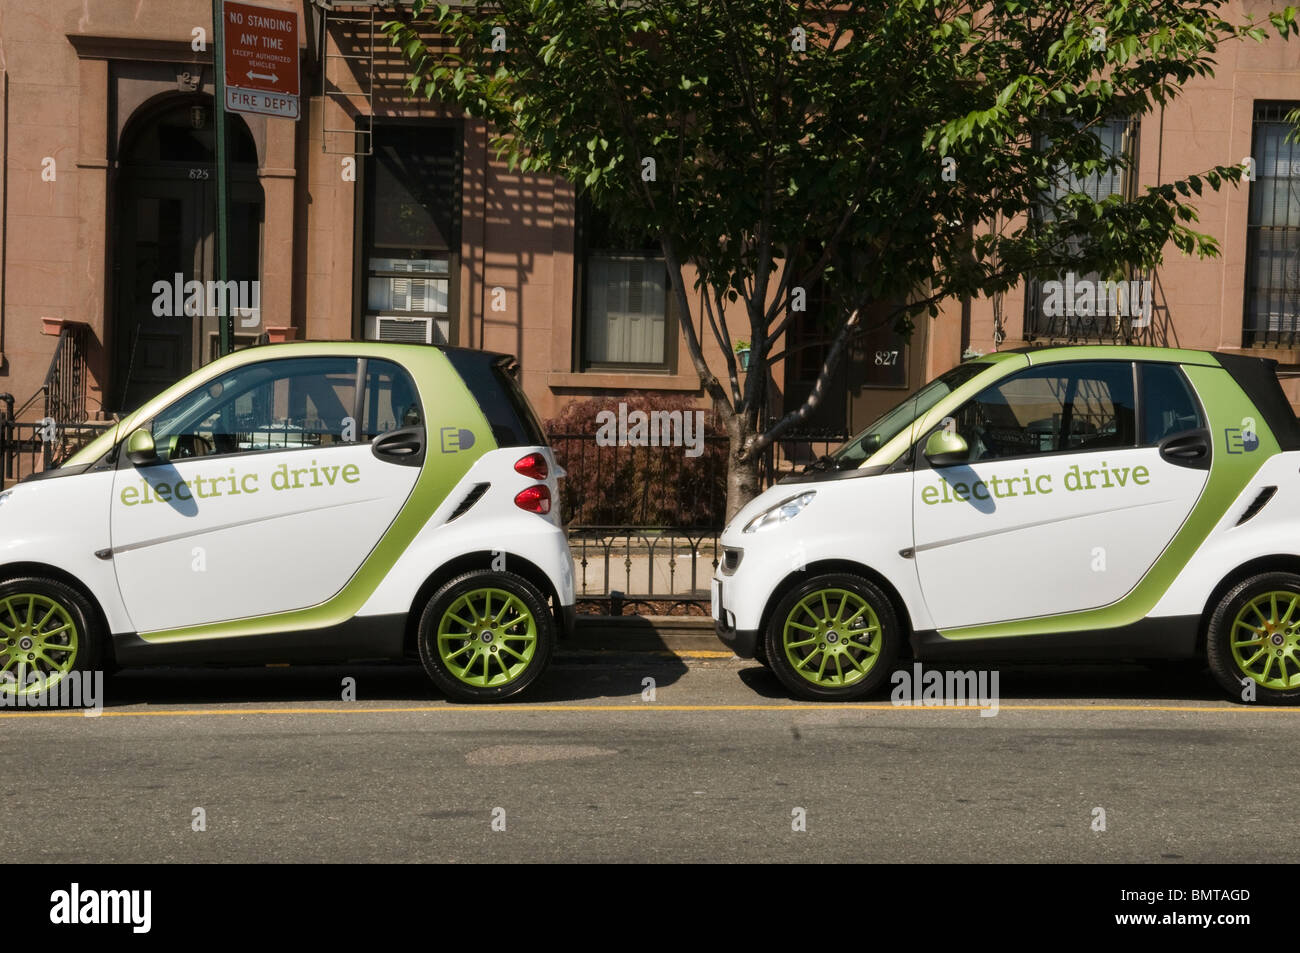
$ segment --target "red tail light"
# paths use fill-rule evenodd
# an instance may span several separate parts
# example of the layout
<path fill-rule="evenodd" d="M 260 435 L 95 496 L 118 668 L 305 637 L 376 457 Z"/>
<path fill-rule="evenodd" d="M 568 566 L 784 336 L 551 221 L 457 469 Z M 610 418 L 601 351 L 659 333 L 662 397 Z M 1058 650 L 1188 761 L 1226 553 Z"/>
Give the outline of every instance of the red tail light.
<path fill-rule="evenodd" d="M 551 496 L 549 488 L 544 485 L 530 486 L 518 493 L 514 499 L 515 504 L 522 509 L 542 515 L 548 514 L 551 507 Z"/>
<path fill-rule="evenodd" d="M 548 466 L 545 458 L 542 454 L 534 452 L 527 455 L 517 461 L 514 465 L 514 469 L 521 474 L 531 479 L 539 480 L 545 480 L 548 474 Z"/>

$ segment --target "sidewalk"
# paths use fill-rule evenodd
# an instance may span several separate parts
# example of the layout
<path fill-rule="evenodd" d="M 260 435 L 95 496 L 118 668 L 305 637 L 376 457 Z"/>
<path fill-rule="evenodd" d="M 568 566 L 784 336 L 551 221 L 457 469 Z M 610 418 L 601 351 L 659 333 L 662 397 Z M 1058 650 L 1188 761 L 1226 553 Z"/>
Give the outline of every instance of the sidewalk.
<path fill-rule="evenodd" d="M 733 653 L 715 636 L 713 619 L 707 617 L 661 616 L 600 616 L 578 615 L 575 635 L 558 643 L 558 651 L 589 650 L 638 652 L 707 653 L 711 657 L 730 657 Z"/>

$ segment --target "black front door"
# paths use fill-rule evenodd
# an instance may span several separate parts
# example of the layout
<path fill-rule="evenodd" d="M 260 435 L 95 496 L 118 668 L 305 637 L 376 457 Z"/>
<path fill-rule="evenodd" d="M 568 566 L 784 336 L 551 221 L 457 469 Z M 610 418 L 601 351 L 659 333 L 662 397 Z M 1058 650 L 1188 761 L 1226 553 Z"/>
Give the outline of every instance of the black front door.
<path fill-rule="evenodd" d="M 111 340 L 113 363 L 107 410 L 127 412 L 217 356 L 219 322 L 208 282 L 215 281 L 216 170 L 209 139 L 210 110 L 185 104 L 169 110 L 137 132 L 122 164 L 115 246 L 116 305 Z M 263 203 L 250 144 L 233 135 L 230 192 L 229 279 L 238 282 L 245 303 L 260 303 L 259 274 Z M 261 331 L 260 310 L 236 314 L 236 345 L 251 343 Z M 229 118 L 246 139 L 248 131 L 236 117 Z"/>

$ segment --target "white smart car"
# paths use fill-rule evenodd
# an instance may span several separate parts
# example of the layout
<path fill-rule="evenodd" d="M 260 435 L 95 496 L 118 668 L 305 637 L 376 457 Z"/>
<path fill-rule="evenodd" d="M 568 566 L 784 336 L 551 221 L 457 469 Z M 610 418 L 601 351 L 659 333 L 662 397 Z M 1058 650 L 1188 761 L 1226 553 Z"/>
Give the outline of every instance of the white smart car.
<path fill-rule="evenodd" d="M 214 662 L 317 662 L 418 657 L 437 686 L 454 699 L 495 701 L 522 691 L 545 670 L 557 634 L 573 626 L 573 563 L 554 500 L 561 472 L 504 356 L 465 349 L 371 342 L 303 342 L 246 349 L 213 362 L 155 397 L 56 469 L 32 476 L 0 495 L 0 693 L 46 692 L 69 673 L 105 667 Z"/>
<path fill-rule="evenodd" d="M 722 535 L 723 556 L 712 584 L 717 633 L 740 657 L 758 657 L 797 695 L 818 699 L 859 698 L 881 689 L 899 659 L 1205 658 L 1217 679 L 1234 698 L 1272 702 L 1300 701 L 1300 426 L 1269 361 L 1243 356 L 1158 348 L 1084 346 L 997 353 L 961 364 L 914 393 L 830 457 L 762 493 L 741 510 Z"/>

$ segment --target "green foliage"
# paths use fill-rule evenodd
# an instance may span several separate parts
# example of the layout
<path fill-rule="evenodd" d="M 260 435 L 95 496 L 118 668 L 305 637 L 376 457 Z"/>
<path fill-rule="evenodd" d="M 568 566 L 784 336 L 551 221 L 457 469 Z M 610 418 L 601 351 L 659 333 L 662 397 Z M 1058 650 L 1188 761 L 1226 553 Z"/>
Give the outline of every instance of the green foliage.
<path fill-rule="evenodd" d="M 581 526 L 663 526 L 696 527 L 716 525 L 718 514 L 724 511 L 726 495 L 727 449 L 725 440 L 706 440 L 701 456 L 687 457 L 681 447 L 670 448 L 596 445 L 597 415 L 603 411 L 617 412 L 617 406 L 607 398 L 594 398 L 572 402 L 557 417 L 547 420 L 544 425 L 559 463 L 568 473 L 560 485 L 561 511 L 567 524 Z M 620 397 L 629 413 L 663 411 L 685 414 L 696 411 L 696 401 L 682 396 L 632 393 Z M 716 437 L 705 414 L 706 436 Z"/>
<path fill-rule="evenodd" d="M 1218 244 L 1196 227 L 1195 197 L 1242 177 L 1238 166 L 1213 164 L 1197 176 L 1100 201 L 1065 190 L 1043 215 L 1031 214 L 1064 169 L 1077 177 L 1124 166 L 1125 157 L 1106 155 L 1096 129 L 1111 117 L 1139 118 L 1178 95 L 1188 81 L 1209 75 L 1224 43 L 1300 33 L 1295 7 L 1236 23 L 1224 18 L 1225 0 L 979 0 L 856 1 L 812 6 L 795 0 L 644 0 L 635 4 L 586 0 L 498 0 L 460 7 L 415 3 L 415 15 L 384 25 L 411 64 L 411 92 L 458 104 L 493 125 L 496 151 L 516 169 L 565 176 L 621 224 L 662 237 L 669 262 L 694 263 L 708 301 L 744 300 L 754 369 L 765 367 L 788 320 L 789 291 L 824 281 L 841 336 L 854 309 L 879 301 L 909 301 L 902 325 L 947 297 L 983 296 L 1008 289 L 1028 275 L 1155 266 L 1170 245 L 1186 254 L 1213 255 Z M 715 331 L 727 368 L 707 369 L 690 329 L 685 329 L 690 356 L 713 398 L 763 431 L 764 374 L 750 373 L 739 391 L 728 329 Z M 452 40 L 452 53 L 425 44 L 435 32 Z M 646 157 L 656 161 L 656 181 L 641 177 Z M 505 28 L 504 50 L 493 50 L 493 27 Z M 795 49 L 796 27 L 806 31 L 806 49 Z M 945 158 L 955 161 L 955 176 L 944 177 Z M 731 377 L 730 395 L 716 380 Z"/>

